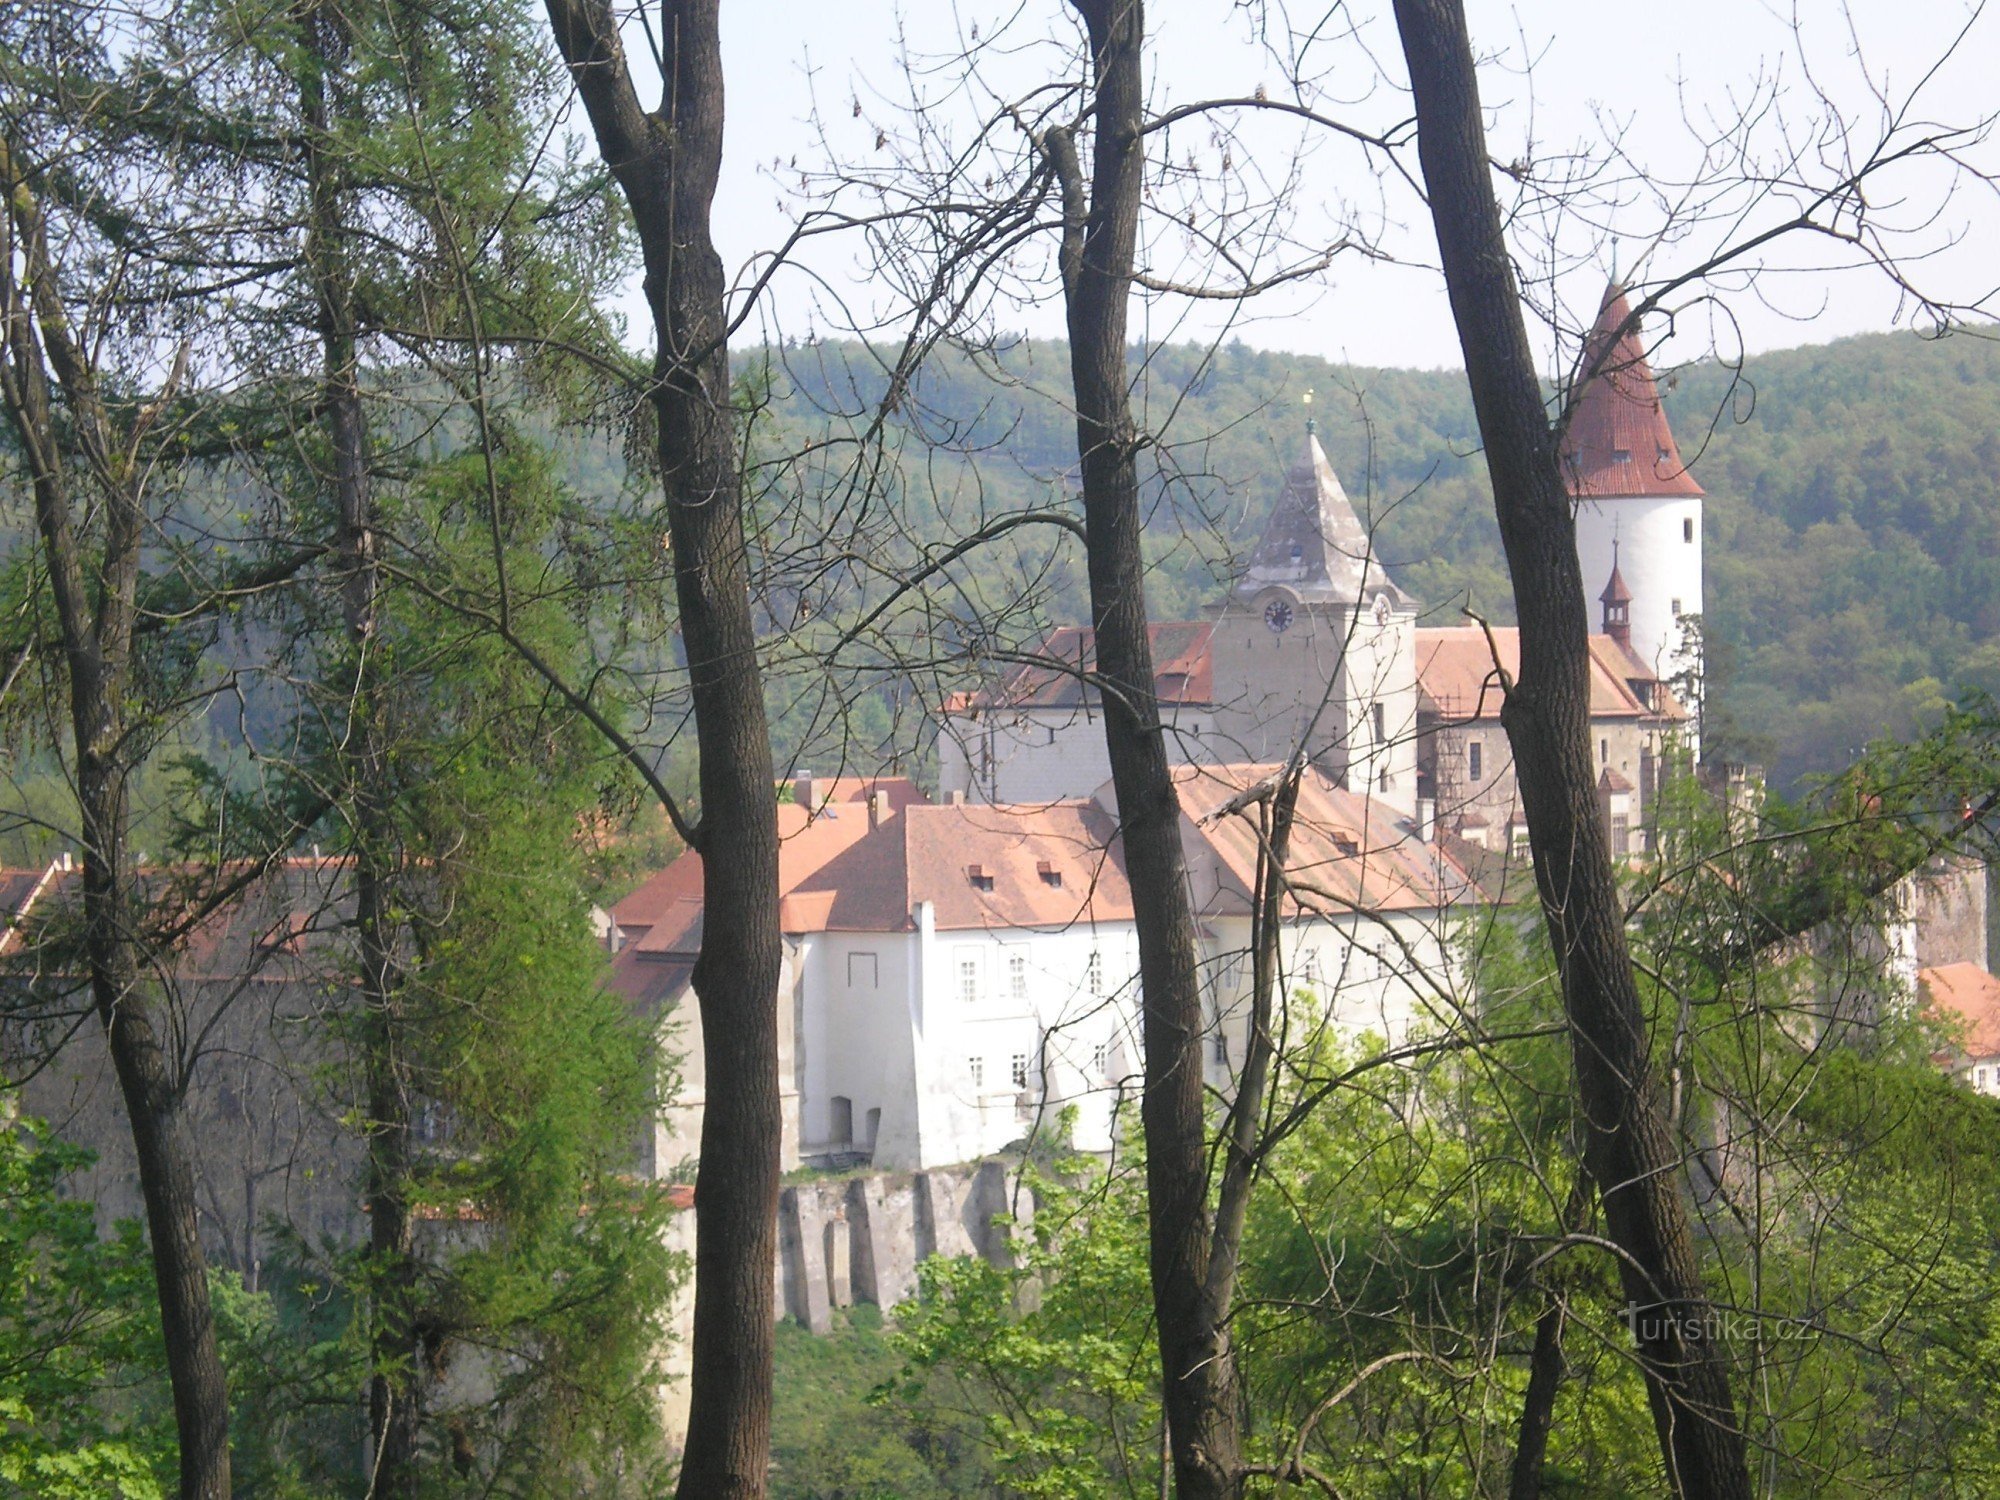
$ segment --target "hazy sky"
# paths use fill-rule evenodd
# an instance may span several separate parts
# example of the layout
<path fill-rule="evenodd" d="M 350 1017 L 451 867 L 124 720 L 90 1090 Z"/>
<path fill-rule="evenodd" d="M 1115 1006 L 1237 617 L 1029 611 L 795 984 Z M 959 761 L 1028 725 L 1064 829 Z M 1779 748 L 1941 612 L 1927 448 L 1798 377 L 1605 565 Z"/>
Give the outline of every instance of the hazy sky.
<path fill-rule="evenodd" d="M 1899 101 L 1923 83 L 1911 119 L 1964 124 L 1999 105 L 2000 15 L 1978 16 L 1952 58 L 1930 71 L 1977 9 L 1960 0 L 1808 0 L 1793 12 L 1747 0 L 1679 0 L 1678 5 L 1470 0 L 1475 46 L 1492 57 L 1481 78 L 1496 159 L 1547 162 L 1575 149 L 1601 155 L 1615 133 L 1629 159 L 1670 182 L 1699 176 L 1702 152 L 1690 123 L 1772 160 L 1789 145 L 1827 175 L 1824 93 L 1850 128 L 1850 140 L 1871 145 L 1883 130 L 1883 110 L 1868 82 Z M 835 148 L 866 166 L 885 163 L 875 133 L 909 134 L 896 102 L 919 92 L 930 124 L 962 141 L 979 105 L 959 66 L 940 61 L 974 25 L 1005 44 L 984 74 L 998 94 L 1022 90 L 1050 74 L 1058 39 L 1074 34 L 1060 0 L 897 6 L 877 0 L 724 0 L 723 19 L 729 117 L 717 236 L 733 268 L 783 239 L 797 210 L 798 173 L 825 158 L 809 117 L 816 96 Z M 1292 125 L 1258 120 L 1231 144 L 1189 125 L 1173 145 L 1207 172 L 1254 178 L 1281 179 L 1296 147 L 1307 154 L 1287 195 L 1307 239 L 1339 204 L 1358 206 L 1397 266 L 1343 257 L 1307 288 L 1268 299 L 1252 315 L 1167 299 L 1134 316 L 1134 331 L 1161 337 L 1206 335 L 1225 325 L 1250 343 L 1378 365 L 1444 366 L 1460 362 L 1436 272 L 1427 213 L 1408 186 L 1372 176 L 1359 153 Z M 1753 287 L 1727 286 L 1729 313 L 1750 350 L 1815 342 L 1898 322 L 1898 301 L 1876 273 L 1829 273 L 1851 251 L 1823 239 L 1779 244 L 1761 258 L 1769 272 Z M 1538 259 L 1550 234 L 1570 267 L 1555 285 L 1570 318 L 1589 318 L 1612 256 L 1668 274 L 1696 262 L 1728 233 L 1774 221 L 1779 210 L 1736 193 L 1713 206 L 1737 217 L 1658 247 L 1648 243 L 1668 216 L 1661 204 L 1628 187 L 1598 213 L 1618 242 L 1581 218 L 1541 216 L 1520 226 L 1516 252 Z M 1906 223 L 1925 285 L 1962 302 L 1988 298 L 2000 269 L 2000 217 L 1992 190 L 1927 171 L 1884 182 L 1869 199 Z M 1282 68 L 1254 40 L 1244 10 L 1223 0 L 1151 0 L 1151 80 L 1157 104 L 1282 90 Z M 1344 15 L 1359 37 L 1328 39 L 1310 54 L 1332 73 L 1341 118 L 1378 130 L 1409 114 L 1387 0 L 1370 0 Z M 822 242 L 808 259 L 810 271 L 776 277 L 756 326 L 790 335 L 839 331 L 833 303 L 853 311 L 890 306 L 849 241 Z M 1688 317 L 1667 358 L 1693 358 L 1737 336 L 1702 313 Z M 996 322 L 1042 334 L 1061 331 L 1054 307 L 997 309 Z M 1751 133 L 1715 129 L 1749 102 L 1776 100 Z M 1325 14 L 1317 0 L 1293 0 L 1291 27 L 1306 27 Z M 928 65 L 911 75 L 900 72 L 898 32 Z M 1969 147 L 1988 171 L 2000 166 L 1991 139 Z M 1157 255 L 1173 253 L 1169 231 L 1154 240 Z"/>

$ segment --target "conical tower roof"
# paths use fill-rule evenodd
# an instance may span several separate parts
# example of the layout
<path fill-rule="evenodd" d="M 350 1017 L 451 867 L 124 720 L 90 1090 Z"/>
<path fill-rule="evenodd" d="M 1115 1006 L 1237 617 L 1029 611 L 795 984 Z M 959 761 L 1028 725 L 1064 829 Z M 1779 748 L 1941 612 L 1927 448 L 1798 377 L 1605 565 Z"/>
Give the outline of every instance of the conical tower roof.
<path fill-rule="evenodd" d="M 1683 464 L 1635 327 L 1619 334 L 1631 311 L 1623 287 L 1614 281 L 1607 289 L 1595 326 L 1586 339 L 1582 369 L 1597 371 L 1576 402 L 1563 443 L 1564 475 L 1572 495 L 1581 498 L 1701 496 L 1703 492 Z"/>
<path fill-rule="evenodd" d="M 1614 540 L 1612 572 L 1600 597 L 1600 602 L 1607 605 L 1629 605 L 1633 597 L 1622 576 L 1617 559 L 1617 545 Z"/>
<path fill-rule="evenodd" d="M 1388 576 L 1373 553 L 1367 531 L 1346 495 L 1320 443 L 1309 427 L 1300 459 L 1288 472 L 1285 488 L 1274 505 L 1244 577 L 1234 586 L 1237 597 L 1246 602 L 1273 585 L 1283 586 L 1306 604 L 1355 605 L 1386 591 L 1393 606 L 1405 606 L 1412 601 Z"/>

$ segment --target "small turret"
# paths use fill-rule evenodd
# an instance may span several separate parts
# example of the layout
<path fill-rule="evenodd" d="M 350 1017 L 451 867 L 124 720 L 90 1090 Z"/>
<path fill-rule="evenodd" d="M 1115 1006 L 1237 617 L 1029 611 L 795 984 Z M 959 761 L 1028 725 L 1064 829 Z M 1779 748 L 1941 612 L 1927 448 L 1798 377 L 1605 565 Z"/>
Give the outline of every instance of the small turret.
<path fill-rule="evenodd" d="M 1602 607 L 1602 632 L 1629 653 L 1632 643 L 1630 616 L 1631 595 L 1618 566 L 1617 543 L 1614 539 L 1612 566 L 1610 576 L 1600 597 Z"/>

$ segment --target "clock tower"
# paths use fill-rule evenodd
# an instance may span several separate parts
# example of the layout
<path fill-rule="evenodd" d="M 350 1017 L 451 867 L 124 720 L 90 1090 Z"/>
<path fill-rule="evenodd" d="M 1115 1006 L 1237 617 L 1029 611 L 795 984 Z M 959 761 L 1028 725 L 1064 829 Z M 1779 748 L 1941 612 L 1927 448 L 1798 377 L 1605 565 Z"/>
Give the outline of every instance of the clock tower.
<path fill-rule="evenodd" d="M 1244 572 L 1216 613 L 1212 650 L 1216 737 L 1224 742 L 1209 749 L 1223 759 L 1282 762 L 1302 738 L 1311 760 L 1337 783 L 1408 815 L 1415 811 L 1415 601 L 1390 579 L 1308 420 L 1302 451 L 1290 471 Z"/>

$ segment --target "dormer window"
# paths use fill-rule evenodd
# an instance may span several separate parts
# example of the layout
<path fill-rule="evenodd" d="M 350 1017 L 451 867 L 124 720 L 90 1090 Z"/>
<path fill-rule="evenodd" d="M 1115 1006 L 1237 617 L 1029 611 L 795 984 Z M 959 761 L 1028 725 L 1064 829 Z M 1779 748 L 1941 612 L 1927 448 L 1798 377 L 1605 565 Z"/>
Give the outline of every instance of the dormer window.
<path fill-rule="evenodd" d="M 1624 448 L 1613 449 L 1613 461 L 1620 464 L 1630 464 L 1632 460 L 1631 450 Z"/>
<path fill-rule="evenodd" d="M 995 884 L 994 876 L 980 865 L 975 864 L 967 867 L 967 875 L 969 882 L 975 889 L 983 891 L 993 891 Z"/>
<path fill-rule="evenodd" d="M 1656 460 L 1659 465 L 1665 465 L 1669 463 L 1671 458 L 1669 450 L 1664 446 L 1657 447 Z"/>
<path fill-rule="evenodd" d="M 1044 860 L 1037 863 L 1037 871 L 1041 880 L 1045 885 L 1055 888 L 1060 888 L 1063 884 L 1063 873 L 1049 861 Z"/>
<path fill-rule="evenodd" d="M 1344 857 L 1352 857 L 1359 854 L 1359 845 L 1357 840 L 1348 834 L 1340 833 L 1335 833 L 1332 838 L 1338 852 Z"/>

